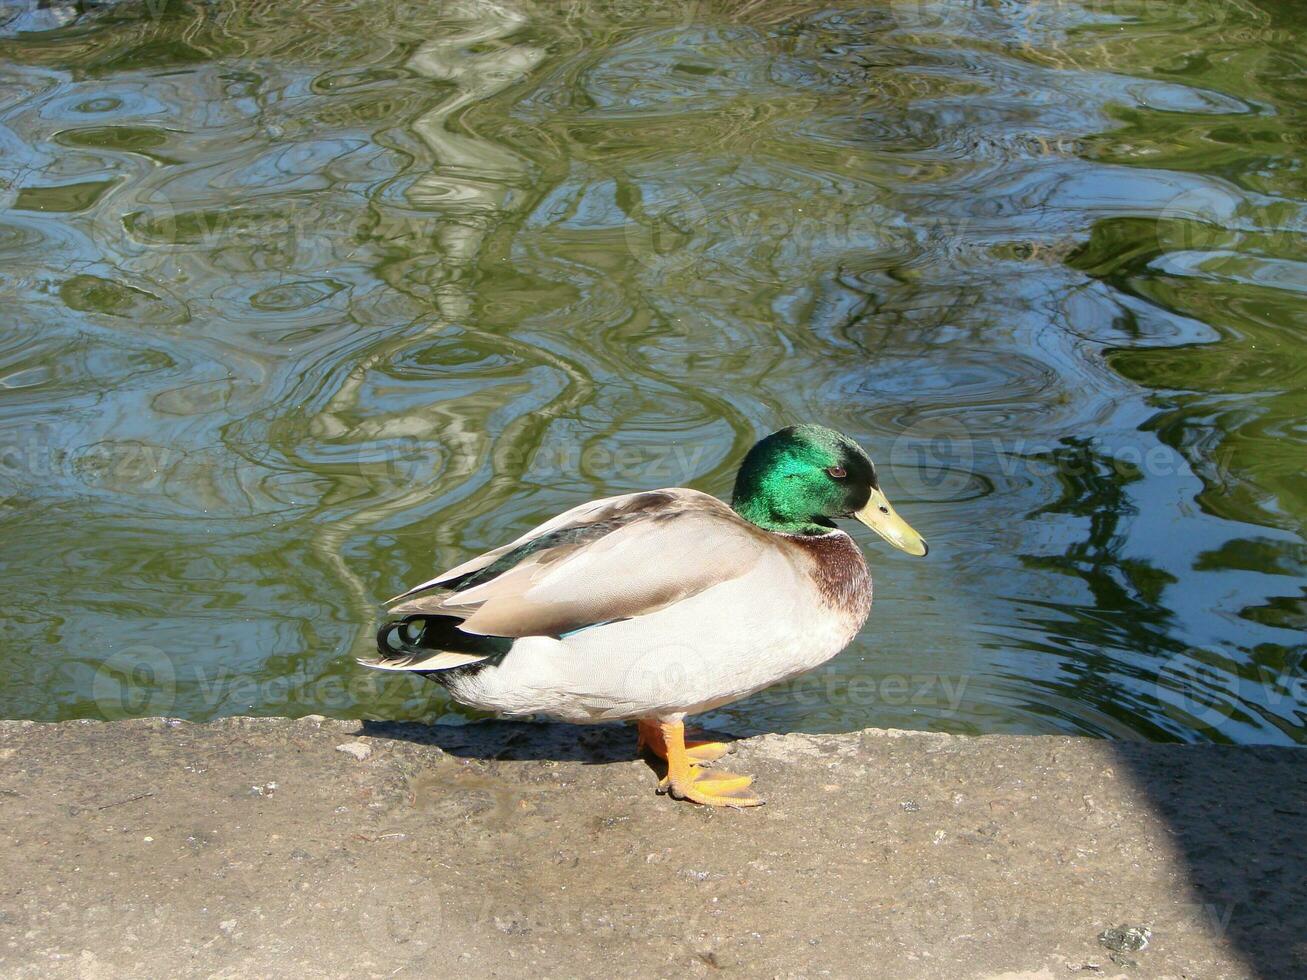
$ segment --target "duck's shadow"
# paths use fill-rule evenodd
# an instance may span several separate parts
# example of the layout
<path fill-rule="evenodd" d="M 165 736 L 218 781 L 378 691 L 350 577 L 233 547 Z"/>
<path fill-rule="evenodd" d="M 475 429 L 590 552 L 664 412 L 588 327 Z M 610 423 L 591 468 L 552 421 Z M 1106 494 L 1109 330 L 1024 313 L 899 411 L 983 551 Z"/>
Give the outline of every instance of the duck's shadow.
<path fill-rule="evenodd" d="M 605 764 L 636 759 L 636 726 L 623 724 L 579 725 L 494 720 L 462 725 L 427 724 L 412 722 L 363 721 L 360 734 L 372 738 L 397 740 L 435 746 L 455 757 L 489 760 L 518 761 L 570 761 L 585 764 Z M 712 737 L 725 741 L 736 740 L 731 735 L 713 730 Z"/>

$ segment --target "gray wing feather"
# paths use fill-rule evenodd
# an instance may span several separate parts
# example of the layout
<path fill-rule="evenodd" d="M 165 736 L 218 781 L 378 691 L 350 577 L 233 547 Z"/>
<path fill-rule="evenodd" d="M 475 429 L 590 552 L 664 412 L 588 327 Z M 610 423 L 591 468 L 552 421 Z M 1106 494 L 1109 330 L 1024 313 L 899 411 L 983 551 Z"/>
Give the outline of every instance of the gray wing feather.
<path fill-rule="evenodd" d="M 763 534 L 715 498 L 692 491 L 678 489 L 611 498 L 578 508 L 542 526 L 510 545 L 479 557 L 405 595 L 488 568 L 493 562 L 551 533 L 561 538 L 558 544 L 532 550 L 495 577 L 407 602 L 391 611 L 397 614 L 421 613 L 458 616 L 462 632 L 509 637 L 565 634 L 588 626 L 648 614 L 748 572 L 762 558 L 768 544 Z M 594 534 L 567 535 L 560 532 L 592 526 Z"/>
<path fill-rule="evenodd" d="M 645 494 L 627 494 L 588 502 L 577 506 L 530 530 L 512 542 L 481 554 L 422 583 L 387 601 L 388 605 L 486 568 L 500 558 L 518 548 L 545 535 L 564 528 L 594 523 L 606 513 L 635 498 L 646 496 Z"/>

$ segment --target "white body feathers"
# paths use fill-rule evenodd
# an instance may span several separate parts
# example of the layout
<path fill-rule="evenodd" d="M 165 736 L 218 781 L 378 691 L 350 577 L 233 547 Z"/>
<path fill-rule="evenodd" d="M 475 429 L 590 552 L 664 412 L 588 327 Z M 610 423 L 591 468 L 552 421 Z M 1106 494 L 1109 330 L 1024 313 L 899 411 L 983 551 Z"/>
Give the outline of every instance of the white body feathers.
<path fill-rule="evenodd" d="M 645 717 L 672 720 L 735 700 L 821 665 L 844 648 L 864 622 L 871 606 L 871 583 L 859 548 L 840 530 L 809 538 L 766 532 L 748 523 L 715 498 L 694 491 L 677 489 L 613 498 L 580 506 L 506 546 L 465 564 L 407 593 L 392 611 L 399 615 L 457 617 L 467 634 L 515 637 L 507 653 L 493 658 L 432 648 L 430 656 L 380 657 L 362 662 L 383 669 L 435 671 L 457 701 L 503 715 L 539 714 L 576 724 Z M 458 577 L 481 572 L 515 548 L 573 529 L 578 537 L 530 552 L 494 576 L 458 590 Z M 456 590 L 412 599 L 415 592 L 452 582 Z"/>

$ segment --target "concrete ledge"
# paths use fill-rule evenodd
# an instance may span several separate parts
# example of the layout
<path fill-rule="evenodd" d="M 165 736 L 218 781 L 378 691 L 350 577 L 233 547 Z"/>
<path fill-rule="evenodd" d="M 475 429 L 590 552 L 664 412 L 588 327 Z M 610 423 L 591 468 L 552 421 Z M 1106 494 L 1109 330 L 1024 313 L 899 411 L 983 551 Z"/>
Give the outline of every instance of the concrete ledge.
<path fill-rule="evenodd" d="M 1072 738 L 962 737 L 874 730 L 837 736 L 771 735 L 742 742 L 726 767 L 755 774 L 769 805 L 754 811 L 714 811 L 656 796 L 650 765 L 632 758 L 632 730 L 501 723 L 454 727 L 229 718 L 206 726 L 158 720 L 114 723 L 0 723 L 0 808 L 7 856 L 0 888 L 0 973 L 7 977 L 223 976 L 639 976 L 716 975 L 803 977 L 1307 977 L 1307 755 L 1302 750 L 1119 744 Z M 1152 939 L 1139 951 L 1099 937 L 1119 925 L 1149 927 Z"/>

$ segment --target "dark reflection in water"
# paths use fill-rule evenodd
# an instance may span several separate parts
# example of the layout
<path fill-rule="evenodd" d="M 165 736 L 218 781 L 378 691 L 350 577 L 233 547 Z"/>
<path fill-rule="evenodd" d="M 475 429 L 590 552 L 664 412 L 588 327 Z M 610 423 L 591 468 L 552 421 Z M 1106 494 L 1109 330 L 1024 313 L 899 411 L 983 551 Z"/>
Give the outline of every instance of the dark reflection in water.
<path fill-rule="evenodd" d="M 914 563 L 870 542 L 878 602 L 862 638 L 821 673 L 719 712 L 716 722 L 736 730 L 919 727 L 965 732 L 1081 732 L 1127 738 L 1304 742 L 1305 352 L 1304 25 L 1297 6 L 1250 0 L 1009 4 L 520 3 L 463 2 L 127 4 L 13 9 L 0 34 L 0 289 L 0 506 L 6 622 L 0 714 L 35 718 L 263 713 L 430 717 L 453 711 L 436 688 L 357 671 L 349 655 L 368 643 L 377 601 L 576 502 L 629 489 L 683 483 L 727 495 L 737 459 L 759 434 L 798 419 L 841 427 L 871 447 L 901 508 L 932 542 L 931 561 Z"/>

